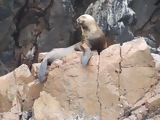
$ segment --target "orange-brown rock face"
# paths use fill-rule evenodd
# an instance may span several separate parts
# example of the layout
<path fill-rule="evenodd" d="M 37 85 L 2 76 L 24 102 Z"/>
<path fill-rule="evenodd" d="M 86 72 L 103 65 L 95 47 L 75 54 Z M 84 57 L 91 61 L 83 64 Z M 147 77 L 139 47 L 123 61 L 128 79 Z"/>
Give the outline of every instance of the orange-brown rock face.
<path fill-rule="evenodd" d="M 4 119 L 10 119 L 5 117 L 8 115 L 11 115 L 11 117 L 13 113 L 14 114 L 14 111 L 16 111 L 17 108 L 13 107 L 16 106 L 18 104 L 20 104 L 21 108 L 19 109 L 27 110 L 31 110 L 32 108 L 33 103 L 35 99 L 39 97 L 40 93 L 41 89 L 42 91 L 43 84 L 40 84 L 38 80 L 33 77 L 27 65 L 24 64 L 22 65 L 14 70 L 14 71 L 4 76 L 0 77 L 0 112 L 8 112 L 4 114 L 3 120 Z M 19 101 L 14 104 L 15 99 Z M 16 109 L 14 110 L 12 109 Z M 14 115 L 13 116 L 14 119 Z"/>
<path fill-rule="evenodd" d="M 157 70 L 155 68 L 155 63 L 143 38 L 139 38 L 130 42 L 124 43 L 122 47 L 118 44 L 113 45 L 102 51 L 99 56 L 95 51 L 87 67 L 82 67 L 80 59 L 82 52 L 75 52 L 59 60 L 54 61 L 48 69 L 47 81 L 41 84 L 37 79 L 37 73 L 40 64 L 36 63 L 32 65 L 32 71 L 31 73 L 27 66 L 23 64 L 12 72 L 4 76 L 0 77 L 0 113 L 1 111 L 0 118 L 7 120 L 11 118 L 18 119 L 19 115 L 23 117 L 24 111 L 33 109 L 33 116 L 35 120 L 136 120 L 134 119 L 142 120 L 159 119 L 160 95 L 160 84 L 158 80 Z"/>
<path fill-rule="evenodd" d="M 80 60 L 81 54 L 80 52 L 75 52 L 63 58 L 52 63 L 51 67 L 49 69 L 48 77 L 43 89 L 48 94 L 54 98 L 58 101 L 59 107 L 65 111 L 68 111 L 68 113 L 72 113 L 72 118 L 82 119 L 87 120 L 91 119 L 98 120 L 117 120 L 118 117 L 122 117 L 127 109 L 133 107 L 145 94 L 149 89 L 157 83 L 157 72 L 153 60 L 146 43 L 143 38 L 140 38 L 126 43 L 121 46 L 119 44 L 113 45 L 106 49 L 101 52 L 99 57 L 96 53 L 90 60 L 89 64 L 86 68 L 82 67 Z M 44 110 L 45 107 L 41 97 L 34 103 L 34 112 L 36 120 L 42 120 L 37 117 L 40 112 L 36 112 L 38 108 L 43 107 Z M 51 116 L 56 118 L 56 111 Z M 135 118 L 135 116 L 130 116 L 131 118 Z M 62 118 L 63 119 L 70 119 L 68 118 Z M 44 119 L 45 115 L 44 113 L 43 117 Z M 39 104 L 35 103 L 39 102 Z M 45 98 L 42 99 L 45 100 Z M 47 113 L 46 116 L 47 119 Z"/>

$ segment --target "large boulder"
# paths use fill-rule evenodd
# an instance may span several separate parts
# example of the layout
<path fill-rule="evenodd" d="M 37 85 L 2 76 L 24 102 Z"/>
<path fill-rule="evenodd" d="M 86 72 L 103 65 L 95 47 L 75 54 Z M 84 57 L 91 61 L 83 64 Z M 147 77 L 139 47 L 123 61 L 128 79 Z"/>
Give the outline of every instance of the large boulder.
<path fill-rule="evenodd" d="M 71 120 L 70 116 L 69 118 L 69 113 L 68 113 L 62 109 L 59 103 L 59 101 L 57 101 L 55 97 L 53 97 L 49 94 L 43 91 L 42 93 L 41 91 L 40 97 L 36 100 L 35 100 L 33 108 L 34 110 L 34 114 L 35 120 L 65 120 L 63 119 L 67 120 Z"/>
<path fill-rule="evenodd" d="M 145 44 L 145 40 L 143 38 L 139 38 L 139 39 L 131 41 L 132 42 L 126 43 L 121 47 L 121 54 L 122 60 L 121 65 L 120 84 L 121 94 L 125 96 L 130 104 L 132 104 L 134 103 L 141 98 L 150 87 L 156 83 L 158 78 L 157 76 L 157 72 L 155 68 L 155 65 L 153 57 L 152 57 L 148 48 L 147 44 Z"/>
<path fill-rule="evenodd" d="M 0 112 L 4 112 L 8 111 L 11 107 L 12 105 L 12 101 L 16 93 L 15 77 L 14 76 L 13 72 L 10 73 L 4 76 L 0 77 L 0 87 L 1 85 L 0 90 Z M 10 92 L 7 91 L 12 91 Z M 15 89 L 12 89 L 13 88 Z"/>
<path fill-rule="evenodd" d="M 35 99 L 38 98 L 43 87 L 43 83 L 42 85 L 38 80 L 34 78 L 27 65 L 24 64 L 14 70 L 13 72 L 9 73 L 8 74 L 1 77 L 0 78 L 0 112 L 7 112 L 14 106 L 13 103 L 15 99 L 18 99 L 21 101 L 21 106 L 22 106 L 24 110 L 30 110 L 32 106 Z M 17 97 L 18 95 L 18 98 Z"/>
<path fill-rule="evenodd" d="M 67 110 L 69 110 L 74 111 L 75 115 L 74 117 L 78 116 L 82 116 L 86 118 L 87 119 L 89 119 L 89 115 L 99 115 L 100 111 L 100 104 L 98 101 L 97 95 L 97 91 L 98 63 L 99 59 L 98 55 L 93 56 L 87 68 L 82 67 L 80 60 L 81 53 L 76 52 L 66 57 L 62 60 L 64 62 L 57 61 L 50 66 L 53 67 L 52 71 L 50 72 L 49 73 L 47 81 L 44 85 L 44 90 L 48 92 L 53 96 L 59 101 L 61 106 L 62 106 Z M 58 63 L 62 63 L 58 65 L 58 68 L 57 65 Z"/>
<path fill-rule="evenodd" d="M 150 88 L 157 83 L 157 72 L 155 68 L 154 62 L 147 45 L 143 38 L 139 38 L 132 41 L 128 42 L 121 46 L 119 44 L 113 45 L 106 49 L 101 52 L 100 56 L 95 53 L 92 57 L 87 67 L 82 67 L 80 60 L 82 52 L 75 52 L 63 58 L 52 63 L 51 67 L 49 69 L 48 77 L 43 89 L 48 94 L 43 94 L 37 101 L 34 105 L 34 112 L 35 116 L 39 116 L 38 112 L 37 112 L 39 108 L 44 109 L 48 109 L 48 101 L 53 101 L 49 104 L 54 104 L 58 103 L 58 110 L 62 110 L 67 111 L 68 115 L 66 119 L 69 119 L 71 113 L 71 117 L 73 118 L 91 120 L 89 119 L 100 120 L 98 119 L 107 120 L 115 120 L 119 117 L 125 113 L 126 108 L 132 107 L 137 101 L 139 101 Z M 61 119 L 57 117 L 56 111 L 48 115 L 54 118 Z M 48 113 L 43 112 L 43 118 L 47 118 Z M 41 120 L 41 117 L 36 117 L 36 120 Z M 47 100 L 43 102 L 45 95 Z M 50 108 L 54 110 L 57 108 Z M 49 95 L 51 97 L 46 97 Z"/>

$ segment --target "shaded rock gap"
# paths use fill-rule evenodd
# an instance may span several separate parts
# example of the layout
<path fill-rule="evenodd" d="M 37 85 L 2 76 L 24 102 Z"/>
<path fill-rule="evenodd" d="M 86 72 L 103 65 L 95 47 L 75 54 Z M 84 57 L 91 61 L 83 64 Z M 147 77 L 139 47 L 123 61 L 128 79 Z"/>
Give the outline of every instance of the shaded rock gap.
<path fill-rule="evenodd" d="M 16 28 L 12 36 L 15 42 L 14 52 L 15 62 L 15 67 L 17 67 L 24 63 L 27 64 L 31 71 L 32 63 L 38 62 L 39 46 L 39 39 L 44 29 L 49 30 L 49 26 L 48 19 L 50 13 L 50 9 L 53 5 L 54 0 L 50 0 L 49 4 L 48 5 L 44 10 L 40 8 L 37 6 L 30 6 L 29 4 L 29 0 L 26 0 L 26 1 L 24 5 L 17 13 L 14 18 L 15 26 Z M 32 25 L 33 28 L 31 32 L 27 34 L 28 39 L 23 39 L 22 36 L 23 32 L 28 29 Z M 31 41 L 27 43 L 26 43 L 27 41 Z M 30 33 L 30 37 L 29 35 Z M 31 56 L 33 57 L 30 57 Z"/>
<path fill-rule="evenodd" d="M 21 47 L 19 45 L 18 39 L 20 31 L 19 26 L 19 24 L 24 15 L 25 11 L 25 10 L 27 7 L 29 0 L 26 0 L 26 1 L 23 7 L 20 9 L 19 10 L 16 15 L 15 15 L 13 20 L 15 23 L 16 29 L 12 35 L 15 42 L 15 44 L 17 47 Z"/>
<path fill-rule="evenodd" d="M 99 80 L 99 76 L 100 70 L 99 72 L 100 66 L 100 55 L 98 55 L 98 63 L 97 70 L 98 68 L 97 75 L 97 80 L 96 78 L 97 84 L 97 89 L 96 94 L 97 98 L 100 108 L 100 113 L 99 114 L 101 120 L 102 117 L 102 103 L 100 99 L 99 92 L 100 85 Z"/>
<path fill-rule="evenodd" d="M 119 100 L 120 102 L 121 92 L 121 88 L 120 83 L 121 79 L 120 75 L 122 72 L 122 64 L 121 64 L 123 59 L 122 56 L 122 49 L 120 44 L 120 54 L 119 52 L 120 58 L 119 66 L 118 77 L 118 86 L 119 96 Z"/>

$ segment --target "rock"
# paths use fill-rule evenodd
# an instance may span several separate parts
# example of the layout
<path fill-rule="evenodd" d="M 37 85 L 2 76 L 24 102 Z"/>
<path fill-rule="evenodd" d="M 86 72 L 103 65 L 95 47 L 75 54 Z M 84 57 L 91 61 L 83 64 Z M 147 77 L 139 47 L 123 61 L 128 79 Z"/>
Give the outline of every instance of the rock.
<path fill-rule="evenodd" d="M 0 51 L 1 61 L 8 70 L 8 71 L 2 67 L 0 65 L 0 76 L 4 75 L 8 73 L 14 69 L 14 63 L 15 61 L 13 53 L 14 53 L 15 42 L 14 39 L 13 34 L 16 29 L 16 26 L 13 19 L 14 19 L 15 14 L 17 14 L 17 12 L 20 8 L 24 6 L 26 0 L 15 0 L 17 1 L 11 0 L 1 0 L 0 3 Z"/>
<path fill-rule="evenodd" d="M 98 89 L 97 94 L 99 98 L 99 100 L 101 104 L 102 119 L 104 120 L 106 119 L 110 120 L 111 119 L 116 120 L 120 114 L 121 113 L 123 113 L 124 102 L 120 101 L 120 93 L 118 89 L 118 84 L 119 78 L 117 72 L 119 72 L 120 71 L 119 64 L 121 60 L 120 53 L 120 46 L 118 43 L 117 45 L 113 45 L 106 49 L 101 52 L 100 56 L 99 71 L 99 75 L 97 79 L 98 84 Z"/>
<path fill-rule="evenodd" d="M 13 85 L 14 87 L 16 83 L 15 82 L 15 78 L 13 72 L 10 73 L 1 77 L 0 78 L 0 109 L 1 107 L 0 112 L 7 112 L 12 106 L 12 99 L 8 99 L 11 98 L 13 98 L 16 94 L 14 89 L 12 92 L 12 94 L 11 94 L 7 91 L 12 90 L 9 88 L 13 88 Z"/>
<path fill-rule="evenodd" d="M 40 95 L 41 90 L 42 92 L 43 84 L 41 84 L 38 80 L 34 80 L 34 81 L 29 83 L 29 84 L 26 85 L 26 88 L 23 94 L 25 95 L 24 103 L 23 104 L 24 110 L 30 110 L 33 105 L 35 99 L 37 99 Z"/>
<path fill-rule="evenodd" d="M 156 86 L 156 87 L 153 92 L 156 94 L 160 94 L 160 84 L 159 82 Z"/>
<path fill-rule="evenodd" d="M 129 2 L 126 0 L 121 1 L 115 0 L 103 1 L 105 0 L 100 0 L 93 3 L 91 3 L 85 12 L 86 13 L 92 15 L 95 19 L 97 23 L 102 29 L 106 34 L 108 38 L 110 35 L 114 41 L 114 42 L 119 43 L 121 43 L 132 40 L 134 37 L 134 36 L 127 26 L 133 22 L 135 18 L 135 12 L 128 6 Z"/>
<path fill-rule="evenodd" d="M 143 118 L 141 114 L 137 114 L 137 119 L 139 120 L 143 120 Z"/>
<path fill-rule="evenodd" d="M 128 119 L 133 120 L 137 120 L 137 117 L 134 115 L 132 115 L 128 117 L 130 118 Z"/>
<path fill-rule="evenodd" d="M 71 120 L 70 116 L 69 118 L 69 113 L 65 111 L 62 109 L 60 104 L 55 97 L 53 97 L 49 94 L 43 91 L 43 92 L 40 93 L 40 97 L 36 100 L 35 101 L 33 107 L 34 112 L 34 116 L 35 120 L 65 120 L 63 119 L 67 120 Z"/>
<path fill-rule="evenodd" d="M 21 105 L 19 100 L 16 96 L 14 100 L 13 99 L 12 108 L 10 109 L 11 110 L 2 114 L 2 120 L 18 120 L 19 118 L 19 117 L 22 113 L 21 108 L 22 110 Z"/>
<path fill-rule="evenodd" d="M 154 59 L 156 70 L 157 68 L 158 73 L 158 77 L 160 80 L 160 55 L 152 53 L 153 54 L 151 54 Z"/>
<path fill-rule="evenodd" d="M 13 18 L 11 17 L 7 17 L 9 18 L 4 19 L 1 21 L 0 22 L 0 27 L 1 25 L 0 30 L 0 57 L 1 55 L 0 64 L 0 76 L 4 75 L 8 73 L 9 73 L 9 71 L 13 70 L 14 57 L 13 53 L 14 49 L 13 46 L 14 48 L 14 41 L 12 35 L 15 28 L 14 29 L 14 25 L 12 25 L 12 22 L 11 22 Z M 1 20 L 1 16 L 0 18 Z"/>
<path fill-rule="evenodd" d="M 160 107 L 160 94 L 157 95 L 153 97 L 148 100 L 147 99 L 146 107 L 150 110 L 154 110 Z"/>
<path fill-rule="evenodd" d="M 124 118 L 126 119 L 122 119 L 125 120 L 131 120 L 128 118 Z"/>
<path fill-rule="evenodd" d="M 35 80 L 27 84 L 23 85 L 19 86 L 21 85 L 18 86 L 18 90 L 20 97 L 23 102 L 22 101 L 23 109 L 23 110 L 27 110 L 25 111 L 31 110 L 32 105 L 33 107 L 34 100 L 38 98 L 40 95 L 41 90 L 42 92 L 43 84 L 42 84 L 37 80 Z"/>
<path fill-rule="evenodd" d="M 91 3 L 93 3 L 97 0 L 91 0 L 83 1 L 85 0 L 79 1 L 75 0 L 71 0 L 74 10 L 75 18 L 77 18 L 81 15 L 84 14 L 85 11 Z"/>
<path fill-rule="evenodd" d="M 25 111 L 23 112 L 22 113 L 22 120 L 31 120 L 32 118 L 32 112 L 30 111 Z"/>
<path fill-rule="evenodd" d="M 17 84 L 21 85 L 22 84 L 26 84 L 33 81 L 34 79 L 27 65 L 23 64 L 21 66 L 15 69 L 14 73 L 16 81 Z"/>
<path fill-rule="evenodd" d="M 39 39 L 38 38 L 39 44 L 39 48 L 40 52 L 47 52 L 54 48 L 67 47 L 74 41 L 72 41 L 73 39 L 73 20 L 72 22 L 73 11 L 72 7 L 71 0 L 55 0 L 53 4 L 49 10 L 48 11 L 48 15 L 50 16 L 47 16 L 48 18 L 49 31 L 43 31 Z"/>
<path fill-rule="evenodd" d="M 148 119 L 145 120 L 159 120 L 160 119 L 160 115 L 157 115 L 152 118 Z"/>
<path fill-rule="evenodd" d="M 7 96 L 8 90 L 10 87 L 15 85 L 15 80 L 14 73 L 12 72 L 8 74 L 1 77 L 0 78 L 0 82 L 1 88 L 0 86 L 0 91 L 3 96 Z"/>
<path fill-rule="evenodd" d="M 158 49 L 157 48 L 159 47 L 160 43 L 159 39 L 160 37 L 160 32 L 158 28 L 160 27 L 160 19 L 159 21 L 160 16 L 159 14 L 160 10 L 156 8 L 158 8 L 159 7 L 153 4 L 157 1 L 156 0 L 150 1 L 152 0 L 146 1 L 139 1 L 135 0 L 134 2 L 136 3 L 135 6 L 136 8 L 139 7 L 138 9 L 141 9 L 139 3 L 145 5 L 144 10 L 143 8 L 144 11 L 140 12 L 138 12 L 140 10 L 136 10 L 138 13 L 136 14 L 140 17 L 137 17 L 137 22 L 132 28 L 132 29 L 134 32 L 135 36 L 141 36 L 146 37 L 146 41 L 147 43 L 151 48 L 151 52 L 154 53 L 158 54 L 160 53 Z M 149 9 L 149 12 L 146 12 L 148 11 Z M 146 9 L 147 9 L 146 11 L 145 8 Z M 142 28 L 141 26 L 142 24 Z M 139 5 L 136 5 L 137 4 Z"/>
<path fill-rule="evenodd" d="M 135 12 L 136 13 L 136 17 L 137 21 L 135 26 L 134 26 L 136 30 L 142 28 L 142 27 L 150 18 L 157 7 L 156 5 L 155 7 L 155 4 L 157 0 L 151 0 L 145 1 L 133 0 L 132 4 L 132 8 Z M 143 10 L 142 8 L 143 6 Z"/>
<path fill-rule="evenodd" d="M 33 65 L 32 63 L 32 68 L 31 72 L 34 77 L 37 78 L 38 78 L 38 73 L 40 66 L 41 63 L 34 63 Z"/>
<path fill-rule="evenodd" d="M 158 43 L 157 45 L 155 38 L 150 34 L 150 38 L 145 38 L 146 41 L 149 46 L 153 49 L 157 48 L 158 47 Z M 152 37 L 152 38 L 151 39 L 151 37 Z"/>
<path fill-rule="evenodd" d="M 109 119 L 115 120 L 121 115 L 125 112 L 125 108 L 129 108 L 130 106 L 134 106 L 135 103 L 144 96 L 144 95 L 151 87 L 157 83 L 157 74 L 154 62 L 147 45 L 143 38 L 139 38 L 132 41 L 128 42 L 121 46 L 119 44 L 113 45 L 102 51 L 100 55 L 94 54 L 90 60 L 88 66 L 85 68 L 83 68 L 80 62 L 81 52 L 75 52 L 63 58 L 52 63 L 52 64 L 49 68 L 49 72 L 47 80 L 44 86 L 43 90 L 50 94 L 51 96 L 56 98 L 62 108 L 67 111 L 74 113 L 73 118 L 77 116 L 78 117 L 87 119 L 95 117 L 104 120 Z"/>
<path fill-rule="evenodd" d="M 49 93 L 54 97 L 60 102 L 59 104 L 66 110 L 70 110 L 75 112 L 73 113 L 75 113 L 73 117 L 79 116 L 83 116 L 87 119 L 89 119 L 89 116 L 99 116 L 100 108 L 100 103 L 98 102 L 97 93 L 97 85 L 98 59 L 98 55 L 93 56 L 89 63 L 89 65 L 85 68 L 83 68 L 80 62 L 80 58 L 81 54 L 80 52 L 74 52 L 74 53 L 67 56 L 62 59 L 62 63 L 57 66 L 57 68 L 54 62 L 51 66 L 51 68 L 53 68 L 49 73 L 47 81 L 44 85 L 44 90 Z M 63 72 L 63 77 L 62 75 Z"/>
<path fill-rule="evenodd" d="M 34 80 L 34 78 L 31 73 L 27 65 L 24 64 L 22 65 L 14 70 L 14 71 L 4 76 L 0 77 L 0 86 L 1 84 L 0 91 L 0 107 L 0 112 L 6 112 L 11 109 L 13 102 L 13 101 L 17 95 L 19 96 L 19 100 L 23 101 L 21 105 L 23 106 L 23 110 L 30 110 L 33 104 L 34 100 L 38 98 L 40 94 L 41 89 L 42 91 L 43 84 L 41 84 L 38 80 Z"/>
<path fill-rule="evenodd" d="M 51 0 L 37 0 L 38 4 L 37 2 L 38 6 L 39 7 L 44 10 L 47 8 L 50 3 Z"/>
<path fill-rule="evenodd" d="M 12 106 L 11 103 L 12 105 L 11 101 L 9 101 L 7 96 L 4 96 L 0 94 L 0 101 L 1 99 L 0 104 L 0 109 L 1 107 L 0 112 L 5 112 L 9 111 Z"/>
<path fill-rule="evenodd" d="M 129 104 L 133 104 L 139 100 L 144 95 L 146 91 L 148 91 L 151 86 L 156 84 L 157 82 L 157 72 L 155 68 L 154 62 L 146 43 L 144 39 L 142 38 L 138 38 L 140 39 L 137 39 L 127 43 L 124 43 L 122 47 L 121 48 L 121 54 L 122 60 L 121 64 L 120 83 L 121 94 L 125 96 L 126 97 Z"/>

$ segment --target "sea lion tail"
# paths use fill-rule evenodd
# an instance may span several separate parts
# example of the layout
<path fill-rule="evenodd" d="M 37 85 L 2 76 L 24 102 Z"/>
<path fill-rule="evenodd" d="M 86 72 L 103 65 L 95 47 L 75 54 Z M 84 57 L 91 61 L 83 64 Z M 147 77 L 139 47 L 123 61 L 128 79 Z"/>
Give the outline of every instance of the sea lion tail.
<path fill-rule="evenodd" d="M 47 70 L 47 59 L 43 60 L 40 66 L 40 68 L 38 74 L 38 78 L 40 82 L 40 83 L 44 82 L 46 70 Z"/>

